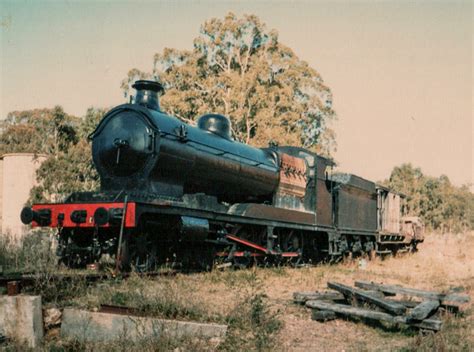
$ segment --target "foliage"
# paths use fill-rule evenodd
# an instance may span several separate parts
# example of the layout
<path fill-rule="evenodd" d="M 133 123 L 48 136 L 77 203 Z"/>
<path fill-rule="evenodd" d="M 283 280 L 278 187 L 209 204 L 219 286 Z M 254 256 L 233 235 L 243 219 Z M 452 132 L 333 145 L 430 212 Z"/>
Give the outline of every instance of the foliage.
<path fill-rule="evenodd" d="M 34 231 L 24 236 L 19 243 L 13 237 L 6 234 L 0 234 L 0 265 L 5 273 L 25 271 L 29 272 L 33 271 L 52 270 L 56 268 L 57 264 L 57 258 L 51 249 L 52 243 L 51 237 L 46 233 L 42 231 Z"/>
<path fill-rule="evenodd" d="M 41 181 L 39 185 L 33 188 L 31 192 L 31 199 L 33 202 L 48 201 L 57 201 L 73 192 L 80 191 L 91 191 L 99 188 L 99 178 L 95 168 L 92 162 L 92 156 L 91 147 L 88 137 L 92 132 L 104 114 L 106 110 L 100 109 L 89 108 L 85 116 L 80 122 L 75 129 L 78 140 L 74 143 L 69 144 L 67 149 L 55 154 L 50 154 L 49 158 L 43 163 L 37 172 L 38 180 Z"/>
<path fill-rule="evenodd" d="M 70 144 L 77 143 L 78 139 L 76 128 L 79 122 L 78 118 L 65 113 L 62 107 L 57 106 L 52 109 L 37 109 L 31 110 L 10 112 L 2 123 L 1 127 L 0 142 L 0 155 L 5 153 L 22 152 L 42 153 L 49 155 L 54 155 L 67 150 Z"/>
<path fill-rule="evenodd" d="M 173 49 L 168 48 L 154 56 L 154 64 L 152 72 L 144 72 L 137 69 L 132 69 L 122 83 L 125 93 L 136 79 L 159 77 L 167 90 L 162 99 L 162 107 L 169 113 L 187 122 L 193 122 L 200 115 L 211 112 L 223 114 L 231 119 L 233 127 L 233 135 L 237 140 L 259 147 L 267 146 L 270 141 L 285 145 L 302 146 L 328 156 L 335 150 L 335 134 L 328 124 L 336 117 L 332 107 L 332 95 L 330 90 L 324 83 L 319 73 L 305 62 L 299 59 L 291 49 L 279 42 L 277 31 L 269 31 L 257 16 L 247 14 L 240 19 L 230 12 L 222 19 L 213 18 L 202 24 L 199 36 L 194 39 L 194 50 L 190 51 Z"/>
<path fill-rule="evenodd" d="M 272 308 L 269 302 L 269 299 L 264 290 L 264 285 L 256 270 L 244 270 L 240 271 L 232 271 L 221 273 L 215 271 L 207 275 L 207 279 L 215 283 L 221 282 L 225 284 L 227 289 L 236 293 L 238 302 L 225 318 L 228 325 L 228 330 L 226 339 L 223 344 L 219 346 L 219 350 L 224 351 L 272 351 L 279 350 L 277 343 L 277 336 L 283 324 L 280 319 L 280 311 Z"/>
<path fill-rule="evenodd" d="M 98 176 L 96 171 L 92 164 L 90 143 L 82 138 L 77 144 L 71 145 L 66 153 L 61 153 L 56 156 L 51 156 L 43 162 L 37 172 L 37 176 L 40 181 L 40 185 L 34 187 L 31 192 L 31 202 L 52 201 L 57 201 L 75 191 L 90 191 L 98 188 Z"/>
<path fill-rule="evenodd" d="M 272 351 L 276 350 L 276 335 L 282 327 L 282 323 L 274 313 L 270 311 L 268 298 L 261 290 L 257 290 L 246 296 L 236 309 L 228 316 L 227 321 L 229 325 L 229 331 L 227 339 L 220 349 L 224 351 L 244 350 L 267 351 Z"/>
<path fill-rule="evenodd" d="M 408 215 L 417 215 L 421 217 L 430 228 L 451 232 L 452 231 L 461 231 L 469 229 L 474 229 L 474 194 L 470 192 L 468 186 L 457 187 L 452 185 L 448 177 L 444 175 L 437 178 L 424 175 L 420 168 L 414 167 L 410 164 L 403 164 L 394 168 L 389 179 L 383 182 L 389 187 L 405 195 L 406 199 L 404 203 L 404 212 Z"/>
<path fill-rule="evenodd" d="M 91 191 L 98 187 L 98 176 L 92 162 L 90 144 L 87 138 L 104 114 L 106 110 L 89 108 L 85 116 L 80 118 L 69 115 L 63 111 L 62 107 L 57 106 L 52 109 L 40 109 L 10 112 L 3 122 L 0 134 L 0 154 L 16 152 L 28 152 L 46 155 L 47 159 L 43 162 L 37 172 L 38 185 L 32 189 L 30 201 L 34 202 L 45 201 L 56 201 L 75 191 Z"/>

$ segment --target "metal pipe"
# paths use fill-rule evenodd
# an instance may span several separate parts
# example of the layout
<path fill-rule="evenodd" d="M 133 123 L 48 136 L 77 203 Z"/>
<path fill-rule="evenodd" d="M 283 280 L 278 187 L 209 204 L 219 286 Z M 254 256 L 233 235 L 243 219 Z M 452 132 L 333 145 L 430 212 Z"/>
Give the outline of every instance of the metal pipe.
<path fill-rule="evenodd" d="M 128 194 L 125 194 L 123 212 L 121 223 L 120 231 L 116 257 L 116 261 L 115 274 L 118 274 L 119 270 L 119 259 L 120 258 L 121 254 L 122 241 L 125 224 L 127 208 L 128 200 Z"/>

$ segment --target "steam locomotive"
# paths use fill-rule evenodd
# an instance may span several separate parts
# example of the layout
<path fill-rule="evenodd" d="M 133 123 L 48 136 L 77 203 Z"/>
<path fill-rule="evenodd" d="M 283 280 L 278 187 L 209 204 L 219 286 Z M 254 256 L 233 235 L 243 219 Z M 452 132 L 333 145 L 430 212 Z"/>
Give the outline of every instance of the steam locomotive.
<path fill-rule="evenodd" d="M 94 193 L 73 193 L 62 203 L 34 205 L 21 210 L 21 222 L 37 227 L 58 228 L 58 257 L 68 266 L 79 267 L 108 258 L 114 259 L 124 268 L 134 267 L 138 270 L 151 270 L 160 264 L 208 269 L 217 263 L 245 267 L 253 264 L 306 263 L 337 260 L 345 256 L 384 254 L 412 250 L 423 240 L 421 224 L 411 218 L 403 224 L 407 230 L 401 231 L 400 204 L 401 196 L 382 186 L 354 175 L 334 173 L 332 161 L 303 148 L 287 146 L 273 146 L 260 149 L 232 140 L 230 119 L 219 114 L 207 114 L 199 118 L 194 127 L 162 112 L 158 99 L 163 91 L 162 85 L 154 81 L 138 80 L 134 84 L 136 95 L 133 103 L 117 106 L 105 115 L 91 136 L 93 160 L 101 179 L 101 190 Z"/>

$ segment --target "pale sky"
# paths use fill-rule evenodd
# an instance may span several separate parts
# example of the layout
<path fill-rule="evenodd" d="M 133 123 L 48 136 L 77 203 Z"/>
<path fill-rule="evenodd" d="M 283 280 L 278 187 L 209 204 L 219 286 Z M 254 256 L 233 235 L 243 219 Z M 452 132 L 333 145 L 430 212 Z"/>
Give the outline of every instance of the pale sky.
<path fill-rule="evenodd" d="M 129 69 L 136 67 L 146 71 L 151 71 L 153 54 L 167 47 L 190 49 L 202 23 L 210 17 L 222 17 L 228 12 L 256 14 L 271 28 L 278 29 L 281 42 L 292 48 L 298 56 L 319 71 L 327 85 L 332 89 L 338 119 L 333 126 L 337 133 L 338 148 L 335 157 L 341 169 L 374 180 L 386 179 L 395 165 L 410 162 L 422 168 L 424 173 L 434 176 L 445 174 L 457 185 L 474 181 L 473 138 L 473 9 L 472 2 L 394 1 L 277 1 L 122 1 L 0 1 L 0 119 L 10 111 L 62 105 L 67 113 L 83 116 L 88 106 L 106 107 L 125 102 L 119 85 Z"/>

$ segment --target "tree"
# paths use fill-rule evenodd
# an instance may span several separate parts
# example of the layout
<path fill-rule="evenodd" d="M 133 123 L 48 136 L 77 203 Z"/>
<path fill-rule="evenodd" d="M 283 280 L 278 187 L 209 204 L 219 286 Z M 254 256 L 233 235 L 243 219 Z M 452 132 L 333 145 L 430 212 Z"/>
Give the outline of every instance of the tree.
<path fill-rule="evenodd" d="M 42 153 L 49 155 L 58 155 L 59 152 L 66 150 L 70 144 L 77 143 L 78 139 L 76 128 L 80 122 L 79 118 L 65 113 L 62 107 L 57 106 L 52 109 L 38 109 L 22 111 L 15 111 L 8 114 L 6 119 L 2 123 L 2 130 L 0 136 L 0 155 L 5 153 L 20 152 Z"/>
<path fill-rule="evenodd" d="M 107 111 L 107 109 L 90 107 L 87 111 L 86 114 L 82 120 L 81 124 L 78 126 L 78 130 L 79 138 L 87 140 L 99 123 Z"/>
<path fill-rule="evenodd" d="M 97 173 L 92 163 L 90 145 L 87 140 L 81 139 L 78 143 L 71 146 L 66 153 L 62 153 L 56 157 L 51 156 L 43 162 L 37 172 L 37 179 L 41 182 L 36 186 L 31 190 L 30 202 L 59 201 L 73 192 L 84 191 L 93 191 L 97 189 L 99 185 L 99 181 Z"/>
<path fill-rule="evenodd" d="M 105 113 L 104 109 L 89 108 L 85 116 L 76 127 L 75 132 L 78 137 L 77 142 L 70 144 L 68 148 L 57 155 L 51 155 L 40 167 L 37 172 L 37 178 L 40 184 L 32 189 L 30 198 L 32 202 L 52 201 L 58 201 L 67 196 L 72 192 L 87 191 L 93 191 L 99 189 L 99 176 L 93 164 L 92 159 L 91 144 L 88 137 L 93 131 Z"/>
<path fill-rule="evenodd" d="M 442 175 L 438 178 L 424 175 L 420 168 L 413 167 L 411 164 L 403 164 L 394 168 L 389 179 L 383 182 L 383 183 L 392 189 L 405 195 L 404 212 L 409 215 L 416 215 L 421 217 L 429 228 L 434 229 L 438 229 L 448 232 L 456 231 L 457 232 L 469 229 L 474 229 L 474 194 L 470 193 L 468 185 L 457 187 L 452 184 L 447 176 Z"/>
<path fill-rule="evenodd" d="M 406 196 L 403 206 L 404 213 L 411 215 L 415 215 L 419 213 L 420 207 L 420 189 L 423 176 L 420 168 L 415 168 L 409 163 L 407 164 L 403 164 L 394 168 L 390 176 L 389 181 L 385 183 L 392 189 Z"/>
<path fill-rule="evenodd" d="M 45 154 L 47 158 L 37 171 L 38 186 L 32 188 L 30 202 L 51 201 L 57 201 L 75 191 L 91 191 L 97 189 L 99 184 L 99 179 L 92 162 L 90 144 L 87 137 L 94 129 L 104 114 L 106 110 L 90 108 L 83 119 L 65 113 L 61 106 L 57 106 L 52 109 L 40 109 L 10 112 L 3 122 L 0 134 L 0 154 L 15 152 L 28 152 L 40 154 Z"/>
<path fill-rule="evenodd" d="M 173 49 L 166 49 L 154 56 L 153 70 L 146 72 L 135 69 L 131 70 L 121 84 L 127 95 L 132 83 L 137 79 L 156 77 L 164 84 L 166 92 L 162 99 L 162 106 L 165 111 L 187 122 L 193 123 L 198 116 L 209 112 L 222 113 L 232 120 L 234 139 L 259 147 L 267 146 L 270 140 L 278 143 L 305 147 L 325 155 L 330 155 L 335 149 L 335 133 L 329 126 L 331 121 L 335 119 L 335 114 L 332 108 L 332 95 L 330 90 L 324 83 L 319 73 L 305 62 L 299 59 L 291 49 L 279 42 L 277 31 L 268 31 L 263 23 L 255 15 L 245 15 L 241 19 L 230 13 L 223 19 L 212 18 L 201 26 L 200 34 L 194 41 L 194 50 L 190 51 Z"/>

